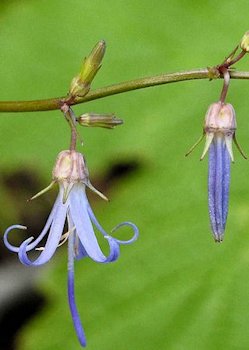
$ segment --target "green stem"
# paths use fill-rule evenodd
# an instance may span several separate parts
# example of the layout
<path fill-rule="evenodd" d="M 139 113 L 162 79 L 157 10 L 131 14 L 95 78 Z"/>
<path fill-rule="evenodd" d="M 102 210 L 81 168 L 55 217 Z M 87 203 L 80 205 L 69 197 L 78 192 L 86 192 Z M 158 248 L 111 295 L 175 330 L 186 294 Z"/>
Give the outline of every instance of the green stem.
<path fill-rule="evenodd" d="M 116 84 L 91 91 L 85 96 L 74 101 L 72 105 L 83 103 L 102 98 L 109 96 L 134 90 L 165 84 L 182 81 L 197 79 L 210 79 L 210 70 L 205 68 L 203 69 L 198 69 L 187 71 L 170 73 L 161 75 L 138 79 Z M 25 101 L 0 101 L 0 112 L 23 112 L 44 111 L 60 109 L 63 103 L 67 98 L 67 96 L 43 100 Z M 234 71 L 229 73 L 232 79 L 249 79 L 249 72 L 244 72 Z"/>

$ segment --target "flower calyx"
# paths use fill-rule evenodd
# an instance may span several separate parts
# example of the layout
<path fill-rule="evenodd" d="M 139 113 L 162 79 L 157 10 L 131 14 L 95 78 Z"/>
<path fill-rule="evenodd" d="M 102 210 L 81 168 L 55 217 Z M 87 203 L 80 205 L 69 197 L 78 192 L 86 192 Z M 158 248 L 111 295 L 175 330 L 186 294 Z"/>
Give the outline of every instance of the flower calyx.
<path fill-rule="evenodd" d="M 108 201 L 108 198 L 94 187 L 90 182 L 88 169 L 86 165 L 86 162 L 82 154 L 76 151 L 72 150 L 64 150 L 59 153 L 57 157 L 55 165 L 52 172 L 52 181 L 49 186 L 48 186 L 28 200 L 30 201 L 37 198 L 48 191 L 57 183 L 63 188 L 63 203 L 66 203 L 70 192 L 75 184 L 82 184 L 88 187 L 92 191 L 98 195 L 104 200 Z"/>
<path fill-rule="evenodd" d="M 234 159 L 232 147 L 233 140 L 242 156 L 247 159 L 246 155 L 245 155 L 237 141 L 235 136 L 235 132 L 237 128 L 235 110 L 231 104 L 219 101 L 215 103 L 211 104 L 206 114 L 204 124 L 203 130 L 203 134 L 187 153 L 186 156 L 189 155 L 202 140 L 206 135 L 206 140 L 203 152 L 200 159 L 202 161 L 208 151 L 212 142 L 215 137 L 221 137 L 224 141 L 230 157 L 232 162 L 234 162 Z"/>
<path fill-rule="evenodd" d="M 52 173 L 53 181 L 58 183 L 64 187 L 64 191 L 63 202 L 65 203 L 71 190 L 74 185 L 78 183 L 82 183 L 105 200 L 109 200 L 103 194 L 93 187 L 89 179 L 89 174 L 87 166 L 84 158 L 82 154 L 76 151 L 72 150 L 65 150 L 60 152 L 58 156 Z"/>

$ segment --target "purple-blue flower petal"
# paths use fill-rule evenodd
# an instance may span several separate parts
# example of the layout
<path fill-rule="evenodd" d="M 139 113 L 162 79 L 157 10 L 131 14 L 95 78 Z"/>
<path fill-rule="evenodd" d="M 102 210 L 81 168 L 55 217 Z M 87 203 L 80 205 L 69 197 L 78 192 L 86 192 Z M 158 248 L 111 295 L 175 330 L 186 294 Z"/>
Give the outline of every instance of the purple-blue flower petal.
<path fill-rule="evenodd" d="M 133 230 L 134 233 L 132 238 L 128 240 L 120 240 L 115 238 L 116 242 L 120 244 L 125 245 L 130 244 L 137 240 L 137 239 L 139 235 L 139 230 L 137 226 L 134 223 L 130 222 L 122 222 L 112 229 L 112 233 L 113 233 L 121 227 L 126 226 L 130 226 Z"/>
<path fill-rule="evenodd" d="M 80 343 L 83 347 L 86 346 L 86 339 L 83 328 L 81 323 L 76 304 L 75 300 L 74 281 L 74 235 L 76 234 L 70 234 L 68 240 L 68 297 L 69 305 L 75 330 Z"/>
<path fill-rule="evenodd" d="M 27 255 L 27 247 L 30 243 L 30 239 L 24 241 L 21 245 L 18 253 L 20 261 L 25 265 L 29 265 L 36 266 L 44 264 L 49 261 L 52 257 L 57 248 L 61 238 L 65 222 L 68 206 L 67 204 L 63 204 L 62 201 L 59 201 L 55 210 L 54 217 L 46 243 L 44 249 L 41 253 L 38 258 L 33 261 L 30 260 Z"/>
<path fill-rule="evenodd" d="M 121 227 L 124 226 L 129 226 L 133 228 L 134 234 L 132 238 L 128 240 L 120 240 L 113 237 L 111 238 L 113 239 L 119 244 L 120 244 L 124 245 L 133 243 L 138 237 L 139 233 L 139 231 L 136 225 L 130 222 L 122 222 L 112 229 L 112 233 L 113 233 Z M 93 222 L 97 229 L 106 237 L 112 237 L 106 233 L 106 232 L 99 223 L 93 212 L 89 203 L 88 201 L 88 204 L 87 209 L 92 222 Z"/>
<path fill-rule="evenodd" d="M 57 197 L 57 198 L 50 214 L 44 227 L 42 231 L 39 235 L 32 243 L 27 245 L 26 247 L 26 251 L 29 251 L 37 247 L 37 246 L 45 236 L 46 235 L 51 224 L 53 220 L 55 212 L 60 201 L 61 201 L 60 194 Z M 18 253 L 20 248 L 12 245 L 8 242 L 8 236 L 11 231 L 15 229 L 26 229 L 26 227 L 21 225 L 13 225 L 6 229 L 6 230 L 4 234 L 4 243 L 5 245 L 10 251 Z"/>
<path fill-rule="evenodd" d="M 74 239 L 75 253 L 75 259 L 79 260 L 83 258 L 88 256 L 88 255 L 83 246 L 77 235 L 76 234 Z"/>
<path fill-rule="evenodd" d="M 89 215 L 87 209 L 87 205 L 88 203 L 83 185 L 78 185 L 73 188 L 71 192 L 68 200 L 70 201 L 69 206 L 69 214 L 73 224 L 76 228 L 76 232 L 88 256 L 97 262 L 102 263 L 106 263 L 114 261 L 118 258 L 120 253 L 119 249 L 119 245 L 114 239 L 107 237 L 109 245 L 110 251 L 108 256 L 105 256 L 101 250 L 95 235 Z"/>
<path fill-rule="evenodd" d="M 208 194 L 209 212 L 211 227 L 216 241 L 220 243 L 223 239 L 223 236 L 225 228 L 228 209 L 229 188 L 230 182 L 230 157 L 225 145 L 224 138 L 220 137 L 215 137 L 210 147 L 209 152 L 209 164 L 208 187 Z"/>

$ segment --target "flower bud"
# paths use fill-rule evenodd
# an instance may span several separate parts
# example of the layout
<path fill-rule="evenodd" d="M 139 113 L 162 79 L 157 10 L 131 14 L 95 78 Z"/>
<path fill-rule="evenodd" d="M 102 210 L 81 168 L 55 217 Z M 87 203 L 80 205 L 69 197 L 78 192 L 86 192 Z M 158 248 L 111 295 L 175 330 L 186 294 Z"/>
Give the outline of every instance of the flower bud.
<path fill-rule="evenodd" d="M 100 40 L 95 46 L 91 52 L 89 56 L 84 59 L 81 70 L 78 76 L 77 76 L 72 80 L 69 93 L 72 96 L 79 96 L 81 97 L 86 95 L 90 89 L 91 83 L 101 66 L 101 63 L 104 56 L 105 52 L 106 45 L 104 40 Z"/>
<path fill-rule="evenodd" d="M 123 120 L 115 117 L 113 114 L 106 114 L 102 115 L 98 114 L 87 113 L 82 115 L 77 119 L 77 120 L 80 125 L 88 127 L 100 127 L 105 128 L 112 129 L 116 126 L 123 124 Z"/>
<path fill-rule="evenodd" d="M 207 112 L 205 117 L 204 130 L 207 133 L 221 133 L 225 135 L 234 134 L 235 131 L 237 126 L 236 125 L 236 121 L 235 112 L 233 107 L 231 104 L 227 104 L 219 102 L 215 103 L 213 103 L 209 108 Z"/>
<path fill-rule="evenodd" d="M 240 47 L 243 51 L 248 52 L 249 52 L 249 31 L 247 31 L 242 38 L 240 43 Z"/>
<path fill-rule="evenodd" d="M 73 150 L 66 150 L 60 152 L 58 156 L 52 173 L 53 181 L 71 184 L 74 184 L 78 182 L 87 182 L 89 174 L 82 154 Z"/>

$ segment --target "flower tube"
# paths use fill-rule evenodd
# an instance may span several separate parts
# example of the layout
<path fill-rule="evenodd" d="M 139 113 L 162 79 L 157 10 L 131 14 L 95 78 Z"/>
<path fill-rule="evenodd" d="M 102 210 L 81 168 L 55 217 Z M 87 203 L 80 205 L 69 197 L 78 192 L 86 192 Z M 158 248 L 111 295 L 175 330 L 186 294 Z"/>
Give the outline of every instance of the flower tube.
<path fill-rule="evenodd" d="M 220 102 L 218 102 L 211 105 L 208 110 L 205 118 L 204 131 L 206 135 L 206 142 L 201 159 L 203 159 L 208 150 L 209 152 L 208 179 L 208 201 L 210 222 L 214 238 L 216 242 L 222 242 L 224 234 L 228 211 L 230 176 L 230 163 L 234 161 L 232 146 L 232 142 L 235 137 L 236 123 L 235 111 L 232 105 Z"/>

